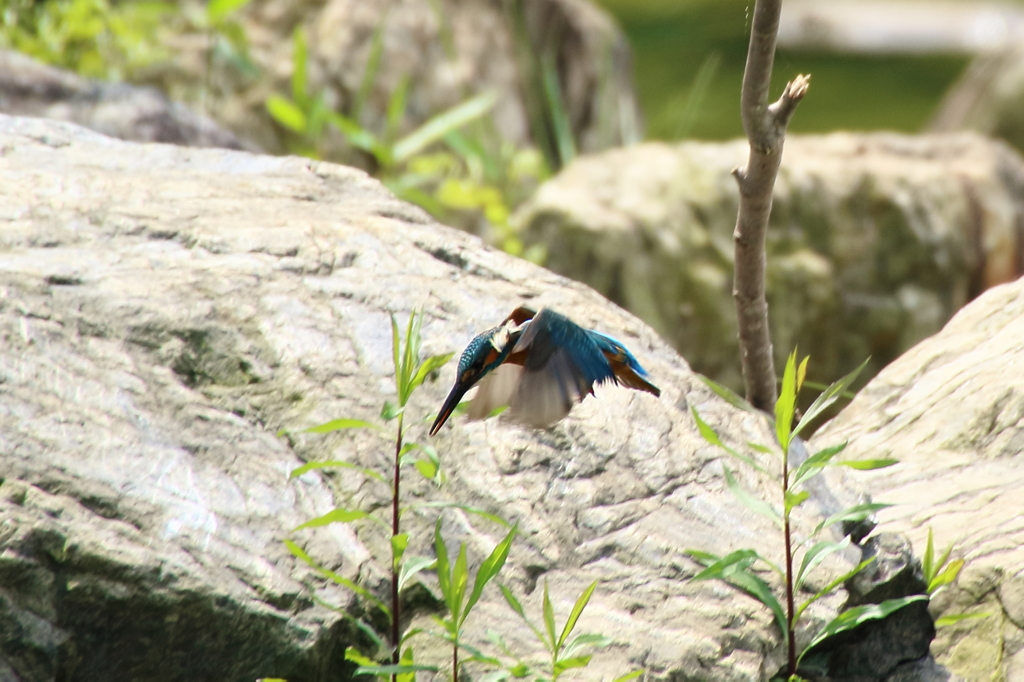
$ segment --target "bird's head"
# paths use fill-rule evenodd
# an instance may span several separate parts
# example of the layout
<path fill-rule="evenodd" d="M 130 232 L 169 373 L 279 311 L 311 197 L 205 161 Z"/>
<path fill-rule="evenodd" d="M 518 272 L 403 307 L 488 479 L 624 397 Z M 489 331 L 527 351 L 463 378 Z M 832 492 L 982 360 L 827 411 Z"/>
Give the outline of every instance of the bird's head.
<path fill-rule="evenodd" d="M 476 336 L 465 349 L 460 358 L 455 382 L 430 431 L 430 435 L 435 435 L 457 406 L 466 392 L 490 372 L 507 360 L 523 330 L 523 326 L 508 318 L 503 324 Z"/>

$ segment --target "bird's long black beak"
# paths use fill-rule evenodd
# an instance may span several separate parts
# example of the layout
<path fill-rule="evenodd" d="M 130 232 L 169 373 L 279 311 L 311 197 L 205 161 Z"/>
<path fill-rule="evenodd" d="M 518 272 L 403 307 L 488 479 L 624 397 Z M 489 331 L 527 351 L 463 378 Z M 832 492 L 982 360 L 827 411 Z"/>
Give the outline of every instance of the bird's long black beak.
<path fill-rule="evenodd" d="M 430 430 L 430 435 L 434 436 L 450 416 L 458 405 L 462 398 L 471 386 L 465 386 L 461 383 L 457 382 L 446 399 L 433 425 Z"/>

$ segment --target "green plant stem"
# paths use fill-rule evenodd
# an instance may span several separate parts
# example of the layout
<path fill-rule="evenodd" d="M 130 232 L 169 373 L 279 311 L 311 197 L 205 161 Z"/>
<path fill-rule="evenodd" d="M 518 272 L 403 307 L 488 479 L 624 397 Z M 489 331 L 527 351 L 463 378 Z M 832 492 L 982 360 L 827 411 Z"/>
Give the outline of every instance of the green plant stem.
<path fill-rule="evenodd" d="M 783 458 L 783 497 L 784 511 L 785 561 L 788 626 L 789 632 L 787 637 L 788 643 L 789 675 L 796 675 L 797 661 L 795 634 L 795 611 L 793 581 L 793 563 L 792 540 L 790 517 L 786 500 L 789 491 L 788 482 L 788 466 L 789 448 L 786 446 Z"/>
<path fill-rule="evenodd" d="M 453 644 L 453 682 L 458 682 L 458 644 L 456 640 Z"/>
<path fill-rule="evenodd" d="M 391 640 L 393 648 L 392 661 L 394 665 L 400 665 L 400 609 L 398 568 L 395 555 L 394 544 L 392 542 L 391 607 L 392 611 L 391 634 Z M 395 451 L 392 508 L 392 538 L 400 533 L 400 513 L 399 504 L 400 482 L 400 465 L 403 436 L 403 422 L 404 414 L 399 414 L 397 422 L 397 433 Z M 397 676 L 392 674 L 392 682 L 396 682 Z"/>

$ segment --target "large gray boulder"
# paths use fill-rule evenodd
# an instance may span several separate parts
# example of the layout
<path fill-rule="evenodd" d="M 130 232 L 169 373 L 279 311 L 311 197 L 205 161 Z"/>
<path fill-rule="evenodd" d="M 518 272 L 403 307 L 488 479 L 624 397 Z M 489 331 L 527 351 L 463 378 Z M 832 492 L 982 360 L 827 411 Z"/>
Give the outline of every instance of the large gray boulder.
<path fill-rule="evenodd" d="M 233 133 L 220 126 L 211 119 L 169 99 L 155 88 L 97 81 L 84 78 L 68 71 L 48 66 L 18 52 L 0 49 L 0 114 L 49 118 L 73 122 L 109 136 L 137 142 L 159 142 L 190 146 L 256 150 L 253 145 L 244 143 Z"/>
<path fill-rule="evenodd" d="M 811 377 L 824 382 L 835 380 L 871 356 L 867 377 L 922 339 L 938 331 L 957 310 L 988 287 L 1017 278 L 1024 267 L 1024 160 L 1006 145 L 969 134 L 924 136 L 838 133 L 787 139 L 768 235 L 768 299 L 777 365 L 796 346 L 812 356 Z M 732 287 L 733 234 L 739 194 L 731 170 L 746 161 L 746 141 L 723 143 L 650 143 L 581 158 L 543 186 L 515 217 L 528 243 L 541 243 L 548 249 L 547 267 L 586 283 L 646 321 L 681 352 L 696 370 L 737 388 L 741 386 Z"/>
<path fill-rule="evenodd" d="M 877 500 L 897 504 L 879 514 L 883 528 L 907 535 L 921 554 L 932 529 L 938 553 L 953 543 L 953 558 L 966 561 L 957 584 L 931 603 L 935 616 L 965 613 L 989 613 L 989 617 L 942 628 L 932 647 L 938 660 L 967 679 L 1023 679 L 1024 670 L 1024 530 L 1020 492 L 1024 482 L 1024 279 L 989 290 L 958 313 L 939 333 L 914 347 L 885 369 L 860 392 L 855 400 L 813 440 L 818 448 L 848 440 L 850 457 L 897 458 L 900 465 L 856 477 Z"/>
<path fill-rule="evenodd" d="M 0 678 L 29 681 L 61 679 L 152 680 L 287 678 L 291 681 L 348 679 L 342 651 L 356 639 L 348 623 L 320 602 L 351 608 L 351 595 L 333 588 L 287 552 L 281 541 L 291 537 L 321 563 L 372 590 L 383 591 L 388 541 L 370 524 L 291 532 L 291 528 L 342 503 L 374 509 L 386 499 L 373 483 L 352 475 L 287 477 L 303 461 L 333 457 L 376 468 L 387 468 L 389 445 L 362 433 L 273 435 L 343 416 L 375 419 L 383 399 L 393 398 L 389 316 L 424 311 L 424 352 L 452 352 L 523 301 L 550 306 L 620 338 L 635 352 L 664 392 L 660 399 L 619 388 L 601 389 L 550 431 L 528 431 L 498 419 L 468 424 L 458 417 L 435 440 L 449 482 L 439 490 L 409 470 L 404 502 L 457 501 L 517 520 L 522 530 L 502 579 L 518 593 L 539 623 L 541 585 L 548 584 L 561 620 L 584 585 L 600 583 L 579 627 L 614 638 L 584 675 L 605 680 L 642 666 L 653 679 L 758 680 L 779 669 L 779 640 L 766 609 L 720 584 L 689 582 L 699 567 L 683 553 L 690 547 L 718 553 L 749 546 L 781 562 L 775 527 L 740 504 L 723 484 L 721 452 L 703 443 L 687 410 L 693 405 L 733 443 L 771 440 L 762 418 L 733 409 L 712 395 L 654 331 L 584 286 L 481 245 L 476 238 L 436 225 L 420 210 L 401 203 L 360 171 L 304 159 L 120 142 L 65 123 L 0 117 L 0 488 Z M 467 635 L 479 644 L 487 627 L 501 632 L 525 656 L 538 651 L 495 590 L 487 592 Z M 503 529 L 449 510 L 444 518 L 447 538 L 466 542 L 474 565 L 501 535 Z M 421 418 L 437 410 L 453 379 L 453 362 L 414 396 L 409 408 L 410 439 L 427 439 Z M 426 556 L 436 508 L 406 515 L 414 553 Z M 429 624 L 433 585 L 428 578 L 409 613 Z M 430 639 L 414 641 L 421 659 L 443 663 L 449 654 Z M 739 468 L 740 482 L 757 495 L 769 495 L 767 482 Z M 800 533 L 819 520 L 811 504 L 796 522 Z M 812 615 L 816 622 L 834 612 L 838 596 Z M 820 579 L 845 567 L 839 560 Z"/>

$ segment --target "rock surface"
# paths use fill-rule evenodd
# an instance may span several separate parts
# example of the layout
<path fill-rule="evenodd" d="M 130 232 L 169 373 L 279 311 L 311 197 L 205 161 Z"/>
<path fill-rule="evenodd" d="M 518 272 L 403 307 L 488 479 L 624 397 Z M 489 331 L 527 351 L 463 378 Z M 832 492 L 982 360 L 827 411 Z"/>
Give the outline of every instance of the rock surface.
<path fill-rule="evenodd" d="M 924 551 L 929 527 L 933 530 L 937 553 L 952 542 L 954 557 L 967 561 L 956 585 L 932 601 L 933 614 L 988 613 L 992 615 L 942 628 L 931 648 L 940 662 L 967 679 L 1021 679 L 1024 674 L 1024 538 L 1020 497 L 1024 478 L 1024 279 L 991 289 L 961 311 L 939 333 L 911 349 L 869 383 L 839 417 L 813 439 L 817 447 L 848 440 L 850 457 L 897 458 L 900 465 L 856 476 L 876 500 L 897 504 L 879 513 L 881 528 L 910 536 L 918 556 Z"/>
<path fill-rule="evenodd" d="M 498 419 L 468 424 L 458 417 L 435 439 L 449 482 L 440 490 L 408 473 L 405 502 L 455 500 L 518 520 L 522 532 L 503 576 L 539 623 L 541 584 L 548 584 L 560 620 L 581 590 L 595 579 L 601 583 L 579 626 L 614 638 L 584 675 L 607 680 L 642 666 L 652 679 L 758 680 L 781 664 L 770 614 L 750 599 L 714 582 L 690 583 L 698 567 L 683 552 L 689 547 L 719 553 L 750 546 L 779 562 L 781 552 L 770 523 L 748 511 L 724 486 L 720 452 L 703 443 L 687 410 L 693 405 L 730 440 L 771 442 L 761 418 L 734 410 L 713 396 L 654 331 L 581 285 L 483 246 L 475 238 L 437 225 L 359 171 L 303 159 L 119 142 L 65 123 L 0 116 L 0 553 L 0 677 L 29 681 L 58 679 L 159 680 L 286 678 L 292 682 L 348 679 L 342 651 L 355 638 L 339 616 L 310 598 L 345 607 L 350 596 L 332 589 L 286 551 L 281 540 L 292 537 L 320 562 L 373 590 L 380 590 L 387 542 L 371 524 L 290 532 L 295 526 L 340 504 L 372 509 L 385 501 L 374 482 L 350 475 L 286 477 L 301 461 L 334 457 L 377 469 L 388 466 L 388 445 L 358 432 L 273 436 L 282 427 L 297 429 L 341 416 L 375 419 L 384 398 L 393 397 L 389 315 L 423 309 L 425 353 L 455 351 L 522 301 L 559 308 L 582 324 L 613 333 L 632 349 L 664 391 L 660 399 L 619 388 L 602 389 L 550 431 L 527 431 Z M 523 655 L 538 651 L 495 590 L 489 590 L 467 629 L 472 642 L 494 627 Z M 467 543 L 474 564 L 492 547 L 502 529 L 446 511 L 445 536 Z M 419 418 L 437 410 L 454 377 L 452 362 L 410 402 L 410 438 L 427 438 Z M 424 555 L 436 510 L 424 509 L 405 516 L 413 553 Z M 448 654 L 428 640 L 417 642 L 419 658 L 444 663 Z M 766 483 L 741 470 L 736 477 L 755 494 L 764 494 Z M 416 618 L 429 616 L 430 596 L 420 599 Z M 818 518 L 799 519 L 803 531 Z"/>
<path fill-rule="evenodd" d="M 976 58 L 960 78 L 945 95 L 929 125 L 929 129 L 938 132 L 970 130 L 1005 140 L 1019 150 L 1024 151 L 1024 51 L 1017 40 L 1005 49 L 982 55 Z"/>
<path fill-rule="evenodd" d="M 272 0 L 248 5 L 237 15 L 247 37 L 251 59 L 261 72 L 257 78 L 228 68 L 218 69 L 213 92 L 205 92 L 220 122 L 271 152 L 287 151 L 288 133 L 274 124 L 263 104 L 271 93 L 291 93 L 293 31 L 303 28 L 309 44 L 309 91 L 323 94 L 327 104 L 379 133 L 393 95 L 407 80 L 408 88 L 402 133 L 411 131 L 431 117 L 481 92 L 493 90 L 501 94 L 492 116 L 501 138 L 519 145 L 546 143 L 549 106 L 542 98 L 542 59 L 550 59 L 561 86 L 562 102 L 578 147 L 592 152 L 639 139 L 639 111 L 632 85 L 632 58 L 625 36 L 609 15 L 587 0 L 519 0 L 497 3 L 490 0 L 309 0 Z M 158 78 L 165 89 L 182 102 L 195 100 L 207 79 L 209 41 L 204 34 L 179 36 L 174 46 L 178 56 L 174 67 Z M 326 158 L 345 159 L 353 155 L 339 137 L 324 140 Z M 380 52 L 376 67 L 369 64 L 378 44 Z"/>
<path fill-rule="evenodd" d="M 893 134 L 835 134 L 788 138 L 775 195 L 768 241 L 768 295 L 777 365 L 795 347 L 811 355 L 811 377 L 824 383 L 838 378 L 871 356 L 868 377 L 926 336 L 937 332 L 958 309 L 989 286 L 1012 280 L 1024 271 L 1024 161 L 1005 145 L 973 135 L 911 137 Z M 646 144 L 579 159 L 543 186 L 515 217 L 527 240 L 547 245 L 549 268 L 590 285 L 653 326 L 685 356 L 694 369 L 737 388 L 741 386 L 732 295 L 733 232 L 739 194 L 730 170 L 746 161 L 746 141 L 727 143 Z"/>
<path fill-rule="evenodd" d="M 245 144 L 236 136 L 207 117 L 196 113 L 179 103 L 173 102 L 154 88 L 88 80 L 70 72 L 44 65 L 22 54 L 8 50 L 0 50 L 0 112 L 13 115 L 56 119 L 73 122 L 109 136 L 136 142 L 160 142 L 188 146 L 256 150 L 254 146 Z"/>

